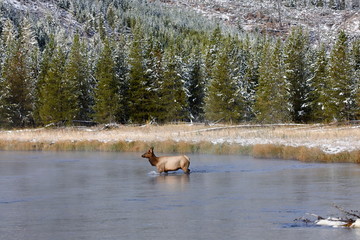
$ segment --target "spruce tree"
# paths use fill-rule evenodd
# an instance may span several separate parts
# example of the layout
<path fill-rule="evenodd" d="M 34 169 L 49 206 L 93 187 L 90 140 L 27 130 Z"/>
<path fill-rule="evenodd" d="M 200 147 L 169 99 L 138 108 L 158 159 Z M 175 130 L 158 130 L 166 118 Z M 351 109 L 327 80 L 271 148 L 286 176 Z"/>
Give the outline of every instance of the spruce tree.
<path fill-rule="evenodd" d="M 351 93 L 353 85 L 351 80 L 351 67 L 349 55 L 348 43 L 348 39 L 345 33 L 342 31 L 338 34 L 338 38 L 330 54 L 328 73 L 328 81 L 331 85 L 331 89 L 332 89 L 329 93 L 331 97 L 331 100 L 328 111 L 329 111 L 328 115 L 332 116 L 332 119 L 339 121 L 348 120 L 352 117 L 351 108 Z"/>
<path fill-rule="evenodd" d="M 52 61 L 56 48 L 55 36 L 52 33 L 49 37 L 49 41 L 46 46 L 42 54 L 42 57 L 40 61 L 39 72 L 37 76 L 37 82 L 35 88 L 34 94 L 35 98 L 34 105 L 34 113 L 33 113 L 35 121 L 36 124 L 39 125 L 43 124 L 41 115 L 40 114 L 41 105 L 43 101 L 42 90 L 41 90 L 45 83 L 45 78 L 47 75 L 49 70 L 50 64 Z"/>
<path fill-rule="evenodd" d="M 205 115 L 207 120 L 212 121 L 237 122 L 241 119 L 241 115 L 238 108 L 239 104 L 237 100 L 237 89 L 236 85 L 230 75 L 230 69 L 228 63 L 229 63 L 228 48 L 223 47 L 219 53 L 216 62 L 214 69 L 213 76 L 210 83 L 207 93 L 205 101 Z"/>
<path fill-rule="evenodd" d="M 10 106 L 11 102 L 11 95 L 9 86 L 9 82 L 6 78 L 6 68 L 7 62 L 11 62 L 10 59 L 16 59 L 12 56 L 16 50 L 16 35 L 14 27 L 11 21 L 7 20 L 4 24 L 2 31 L 2 37 L 1 41 L 2 45 L 2 53 L 1 51 L 2 58 L 1 67 L 0 90 L 0 121 L 1 127 L 8 127 L 12 126 L 11 115 L 9 111 Z"/>
<path fill-rule="evenodd" d="M 188 119 L 187 106 L 187 98 L 185 90 L 184 81 L 181 71 L 181 58 L 176 55 L 173 47 L 169 47 L 166 51 L 164 56 L 165 60 L 164 78 L 163 79 L 160 91 L 161 107 L 164 111 L 160 119 L 161 122 L 180 121 Z"/>
<path fill-rule="evenodd" d="M 329 120 L 333 116 L 328 115 L 329 103 L 331 102 L 330 95 L 329 91 L 332 91 L 331 86 L 327 80 L 327 68 L 328 60 L 326 52 L 325 46 L 322 46 L 320 50 L 318 51 L 316 60 L 313 67 L 313 76 L 309 79 L 311 89 L 310 96 L 311 104 L 310 102 L 311 112 L 311 120 L 314 122 L 325 122 Z"/>
<path fill-rule="evenodd" d="M 284 78 L 284 69 L 282 59 L 282 48 L 280 40 L 278 40 L 275 46 L 271 49 L 270 42 L 265 43 L 262 55 L 262 59 L 259 68 L 259 82 L 256 94 L 256 100 L 254 108 L 256 112 L 257 121 L 264 123 L 282 123 L 291 121 L 291 108 L 289 88 L 289 84 L 286 78 Z"/>
<path fill-rule="evenodd" d="M 5 44 L 6 42 L 5 61 L 2 70 L 1 93 L 1 103 L 2 103 L 0 112 L 3 124 L 9 127 L 23 127 L 34 123 L 32 114 L 33 108 L 35 79 L 32 73 L 33 61 L 33 52 L 36 52 L 33 44 L 34 40 L 33 33 L 30 27 L 28 20 L 24 18 L 22 20 L 17 38 L 16 38 L 10 22 L 7 22 L 6 35 Z"/>
<path fill-rule="evenodd" d="M 152 37 L 146 41 L 147 43 L 145 49 L 145 54 L 144 58 L 146 71 L 145 76 L 147 88 L 147 93 L 150 97 L 147 101 L 147 108 L 150 117 L 152 121 L 161 121 L 162 116 L 165 110 L 163 107 L 164 106 L 161 102 L 160 96 L 161 92 L 161 87 L 163 83 L 164 79 L 164 55 L 162 47 L 159 41 Z"/>
<path fill-rule="evenodd" d="M 248 121 L 253 120 L 255 116 L 254 107 L 255 102 L 256 98 L 256 90 L 258 85 L 259 77 L 259 68 L 261 57 L 263 42 L 262 38 L 256 38 L 252 43 L 250 40 L 248 35 L 244 41 L 243 47 L 245 67 L 244 71 L 244 75 L 242 80 L 243 88 L 244 105 L 244 119 Z"/>
<path fill-rule="evenodd" d="M 89 79 L 90 78 L 89 74 L 88 65 L 85 53 L 85 46 L 81 43 L 79 34 L 75 34 L 73 40 L 73 41 L 65 67 L 64 78 L 64 91 L 66 91 L 65 95 L 68 96 L 63 100 L 65 105 L 65 101 L 67 106 L 64 113 L 66 116 L 65 118 L 69 120 L 90 120 L 91 94 L 91 87 Z"/>
<path fill-rule="evenodd" d="M 106 13 L 106 19 L 110 27 L 113 29 L 115 28 L 116 17 L 115 12 L 116 11 L 114 7 L 114 5 L 112 2 L 108 7 Z"/>
<path fill-rule="evenodd" d="M 188 73 L 187 80 L 188 88 L 187 86 L 189 97 L 188 95 L 188 100 L 189 112 L 191 120 L 198 121 L 203 121 L 204 117 L 204 111 L 205 85 L 205 81 L 203 72 L 202 67 L 202 62 L 200 52 L 196 47 L 191 55 L 188 64 Z"/>
<path fill-rule="evenodd" d="M 244 120 L 248 118 L 247 114 L 250 114 L 246 111 L 248 110 L 244 100 L 248 97 L 246 92 L 247 92 L 249 86 L 245 83 L 244 79 L 246 70 L 248 66 L 247 57 L 248 57 L 246 52 L 244 49 L 244 42 L 237 38 L 231 37 L 226 38 L 226 50 L 228 57 L 228 67 L 229 71 L 230 83 L 232 86 L 234 92 L 233 94 L 234 104 L 233 108 L 235 112 L 236 111 L 238 116 L 236 121 Z"/>
<path fill-rule="evenodd" d="M 213 70 L 215 65 L 217 56 L 219 52 L 221 41 L 222 43 L 222 35 L 221 30 L 219 26 L 217 26 L 212 33 L 208 41 L 208 45 L 205 51 L 204 70 L 204 79 L 207 86 L 210 82 L 213 76 L 212 75 L 214 70 Z"/>
<path fill-rule="evenodd" d="M 307 62 L 307 54 L 308 48 L 307 35 L 303 31 L 301 27 L 297 27 L 292 30 L 286 41 L 284 49 L 284 53 L 285 75 L 290 84 L 291 104 L 293 108 L 292 115 L 292 120 L 295 122 L 306 122 L 309 117 L 309 102 L 307 97 L 309 92 L 309 88 L 307 84 L 308 75 Z"/>
<path fill-rule="evenodd" d="M 116 43 L 116 48 L 114 52 L 115 71 L 115 75 L 116 81 L 119 86 L 120 108 L 118 112 L 119 115 L 118 118 L 121 123 L 126 123 L 129 118 L 129 109 L 128 105 L 129 99 L 129 84 L 127 76 L 128 72 L 127 62 L 127 57 L 128 51 L 125 36 L 121 35 L 119 39 Z"/>
<path fill-rule="evenodd" d="M 39 115 L 43 124 L 48 124 L 52 123 L 56 124 L 61 123 L 67 120 L 64 114 L 66 106 L 64 107 L 65 102 L 63 101 L 67 96 L 65 95 L 63 77 L 64 73 L 64 69 L 66 58 L 65 54 L 61 46 L 57 46 L 49 63 L 47 63 L 48 67 L 40 88 L 39 111 Z"/>
<path fill-rule="evenodd" d="M 130 121 L 136 123 L 142 123 L 150 119 L 151 112 L 148 108 L 149 102 L 152 97 L 149 91 L 149 84 L 146 77 L 146 73 L 144 56 L 142 47 L 145 41 L 142 30 L 141 30 L 140 26 L 136 26 L 133 33 L 133 39 L 131 43 L 128 62 L 129 66 L 129 105 Z"/>
<path fill-rule="evenodd" d="M 116 80 L 115 71 L 115 64 L 113 59 L 112 50 L 112 46 L 108 39 L 104 39 L 104 45 L 97 64 L 95 73 L 95 77 L 97 81 L 97 85 L 95 90 L 95 94 L 94 117 L 96 122 L 102 123 L 106 123 L 117 122 L 120 108 L 119 84 Z"/>
<path fill-rule="evenodd" d="M 355 119 L 359 120 L 360 118 L 360 40 L 355 40 L 353 43 L 351 53 L 352 58 L 353 76 L 354 89 L 353 90 L 355 109 L 354 110 Z"/>

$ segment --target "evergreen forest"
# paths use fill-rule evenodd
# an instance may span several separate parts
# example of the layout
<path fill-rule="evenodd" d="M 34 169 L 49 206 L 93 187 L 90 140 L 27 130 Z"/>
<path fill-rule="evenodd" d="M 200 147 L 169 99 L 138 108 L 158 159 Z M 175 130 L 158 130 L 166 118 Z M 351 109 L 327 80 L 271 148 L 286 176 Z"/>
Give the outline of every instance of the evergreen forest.
<path fill-rule="evenodd" d="M 40 18 L 29 11 L 12 9 L 0 2 L 0 128 L 17 128 L 45 126 L 51 124 L 73 125 L 78 122 L 115 123 L 129 124 L 186 122 L 263 123 L 324 123 L 360 120 L 360 39 L 351 37 L 344 31 L 339 31 L 333 42 L 312 41 L 307 30 L 301 27 L 293 27 L 287 35 L 277 36 L 259 32 L 245 33 L 220 22 L 210 20 L 192 13 L 164 7 L 155 1 L 125 0 L 60 0 L 52 3 L 58 10 L 58 16 L 45 15 Z"/>

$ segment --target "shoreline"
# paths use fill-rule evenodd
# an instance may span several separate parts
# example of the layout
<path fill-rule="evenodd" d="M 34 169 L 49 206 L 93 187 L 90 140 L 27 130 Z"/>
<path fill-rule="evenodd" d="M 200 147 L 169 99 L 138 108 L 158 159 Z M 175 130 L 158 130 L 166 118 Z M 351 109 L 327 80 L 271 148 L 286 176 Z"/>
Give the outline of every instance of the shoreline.
<path fill-rule="evenodd" d="M 210 126 L 185 124 L 158 126 L 151 125 L 137 126 L 131 126 L 115 125 L 111 127 L 102 127 L 82 128 L 76 127 L 27 129 L 7 131 L 0 131 L 0 150 L 5 151 L 101 151 L 124 152 L 145 152 L 149 146 L 154 146 L 156 152 L 165 153 L 235 154 L 252 156 L 258 158 L 292 159 L 309 162 L 337 162 L 360 163 L 360 125 L 343 125 L 339 126 L 325 125 L 301 125 L 297 124 L 281 125 L 222 125 Z"/>

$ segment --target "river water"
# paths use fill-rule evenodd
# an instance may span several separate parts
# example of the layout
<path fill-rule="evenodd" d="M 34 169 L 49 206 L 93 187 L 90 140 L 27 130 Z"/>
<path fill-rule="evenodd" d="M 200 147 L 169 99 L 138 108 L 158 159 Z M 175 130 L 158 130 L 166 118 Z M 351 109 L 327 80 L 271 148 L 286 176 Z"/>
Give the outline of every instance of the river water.
<path fill-rule="evenodd" d="M 360 166 L 351 164 L 331 164 L 303 163 L 295 161 L 260 159 L 241 156 L 207 155 L 190 155 L 192 174 L 186 175 L 180 171 L 166 175 L 158 175 L 148 161 L 140 157 L 141 153 L 96 153 L 77 152 L 73 153 L 35 152 L 0 152 L 0 240 L 55 240 L 84 239 L 88 240 L 117 239 L 289 239 L 353 239 L 360 238 L 360 229 L 321 227 L 293 220 L 302 217 L 311 217 L 305 213 L 314 213 L 327 217 L 342 214 L 332 205 L 336 204 L 346 209 L 359 210 L 360 186 Z"/>

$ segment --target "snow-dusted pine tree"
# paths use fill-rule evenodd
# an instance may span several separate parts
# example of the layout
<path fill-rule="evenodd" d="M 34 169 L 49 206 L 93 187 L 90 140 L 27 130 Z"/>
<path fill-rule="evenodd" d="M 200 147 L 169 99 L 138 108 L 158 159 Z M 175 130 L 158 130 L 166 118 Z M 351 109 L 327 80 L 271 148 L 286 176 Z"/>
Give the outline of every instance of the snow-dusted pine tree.
<path fill-rule="evenodd" d="M 152 121 L 161 121 L 164 110 L 165 112 L 164 106 L 161 102 L 160 96 L 161 92 L 161 87 L 163 83 L 164 79 L 164 71 L 163 62 L 164 58 L 163 54 L 163 50 L 160 42 L 153 37 L 149 37 L 151 38 L 146 41 L 145 59 L 145 63 L 146 69 L 145 78 L 147 82 L 148 87 L 147 91 L 149 96 L 147 107 L 150 117 Z"/>
<path fill-rule="evenodd" d="M 66 120 L 64 114 L 64 110 L 63 101 L 67 96 L 64 95 L 63 77 L 66 58 L 65 54 L 61 46 L 57 46 L 54 52 L 52 52 L 53 55 L 50 60 L 47 64 L 48 67 L 40 86 L 39 111 L 39 115 L 43 124 L 56 123 L 62 122 Z"/>
<path fill-rule="evenodd" d="M 40 114 L 41 105 L 43 100 L 43 96 L 41 95 L 42 91 L 41 88 L 44 86 L 45 82 L 45 77 L 47 74 L 49 69 L 50 63 L 52 60 L 56 48 L 55 37 L 52 33 L 49 37 L 49 40 L 43 52 L 42 53 L 41 59 L 39 65 L 39 71 L 37 77 L 37 82 L 35 88 L 35 94 L 34 109 L 33 113 L 35 121 L 36 124 L 39 125 L 43 124 Z"/>
<path fill-rule="evenodd" d="M 309 47 L 307 34 L 303 31 L 301 27 L 293 28 L 290 34 L 286 40 L 284 49 L 284 53 L 285 75 L 287 80 L 290 84 L 290 92 L 291 96 L 290 98 L 291 104 L 293 108 L 292 113 L 292 120 L 295 122 L 306 122 L 309 118 L 309 98 L 308 100 L 309 87 L 307 83 L 308 76 L 307 55 L 308 49 Z"/>
<path fill-rule="evenodd" d="M 325 46 L 322 46 L 320 50 L 317 52 L 317 56 L 315 62 L 312 67 L 313 76 L 309 79 L 310 91 L 309 97 L 310 101 L 311 115 L 310 119 L 314 122 L 323 122 L 331 119 L 331 115 L 327 117 L 327 112 L 328 106 L 331 101 L 329 91 L 332 91 L 331 86 L 327 80 L 327 68 L 328 60 L 326 52 Z"/>
<path fill-rule="evenodd" d="M 118 82 L 119 88 L 120 105 L 119 114 L 118 118 L 121 123 L 125 123 L 128 121 L 129 115 L 128 100 L 129 102 L 129 84 L 127 76 L 128 72 L 128 67 L 126 62 L 128 53 L 128 46 L 126 42 L 126 36 L 120 35 L 116 43 L 116 47 L 114 52 L 115 70 L 115 74 L 116 82 Z"/>
<path fill-rule="evenodd" d="M 94 120 L 100 123 L 110 123 L 117 122 L 118 113 L 121 106 L 120 105 L 119 86 L 116 80 L 115 75 L 115 65 L 112 52 L 113 46 L 111 42 L 107 39 L 105 39 L 103 49 L 101 53 L 97 64 L 95 73 L 95 77 L 97 81 L 97 85 L 95 91 Z"/>
<path fill-rule="evenodd" d="M 211 35 L 206 50 L 205 48 L 204 73 L 204 79 L 207 86 L 210 82 L 213 76 L 214 67 L 216 63 L 216 58 L 218 57 L 221 41 L 222 43 L 222 35 L 220 27 L 218 26 L 219 27 L 215 28 Z"/>
<path fill-rule="evenodd" d="M 201 56 L 199 48 L 195 48 L 190 56 L 187 66 L 188 71 L 187 72 L 187 78 L 188 100 L 189 112 L 191 120 L 196 121 L 203 121 L 204 117 L 204 109 L 205 85 L 205 81 L 203 72 Z"/>
<path fill-rule="evenodd" d="M 352 118 L 351 106 L 352 102 L 351 95 L 353 84 L 352 85 L 351 72 L 352 74 L 349 53 L 348 40 L 347 36 L 345 32 L 341 31 L 338 36 L 337 40 L 331 51 L 330 55 L 328 71 L 328 81 L 330 84 L 332 89 L 329 93 L 331 97 L 328 112 L 329 110 L 328 116 L 332 116 L 332 120 L 341 121 L 348 120 Z"/>
<path fill-rule="evenodd" d="M 1 94 L 1 114 L 2 121 L 5 126 L 16 127 L 23 127 L 34 123 L 33 116 L 34 89 L 36 78 L 35 74 L 32 71 L 37 67 L 33 67 L 34 53 L 37 53 L 36 48 L 35 41 L 30 22 L 25 17 L 20 24 L 17 38 L 15 35 L 13 27 L 10 21 L 7 21 L 5 27 L 4 41 L 6 46 L 4 64 L 2 69 Z"/>
<path fill-rule="evenodd" d="M 353 89 L 352 94 L 354 101 L 353 110 L 354 114 L 354 118 L 358 120 L 360 119 L 360 40 L 358 39 L 353 42 L 351 52 L 351 62 L 353 70 L 352 80 L 354 88 Z"/>
<path fill-rule="evenodd" d="M 230 46 L 226 44 L 218 53 L 212 76 L 205 100 L 205 115 L 207 120 L 212 121 L 216 121 L 231 122 L 235 123 L 241 120 L 242 115 L 239 106 L 241 106 L 239 102 L 238 87 L 235 80 L 231 78 L 230 60 L 229 58 Z"/>
<path fill-rule="evenodd" d="M 68 107 L 66 109 L 66 119 L 70 121 L 73 120 L 90 120 L 91 96 L 91 90 L 89 70 L 86 53 L 84 44 L 81 43 L 80 36 L 75 33 L 72 44 L 65 67 L 64 78 L 64 84 L 67 98 L 63 100 L 67 102 Z"/>
<path fill-rule="evenodd" d="M 259 68 L 259 81 L 256 94 L 256 100 L 254 108 L 256 112 L 256 120 L 263 123 L 282 123 L 291 121 L 291 112 L 292 106 L 290 100 L 290 85 L 285 76 L 284 65 L 282 61 L 282 47 L 281 42 L 279 39 L 272 48 L 270 41 L 266 42 L 264 46 L 261 62 Z"/>
<path fill-rule="evenodd" d="M 244 62 L 245 64 L 244 75 L 242 79 L 242 93 L 244 100 L 244 120 L 249 121 L 253 120 L 255 116 L 254 107 L 259 76 L 259 68 L 261 56 L 261 48 L 263 44 L 261 38 L 257 38 L 251 41 L 248 35 L 244 40 L 243 47 Z"/>
<path fill-rule="evenodd" d="M 152 97 L 149 93 L 150 88 L 146 76 L 145 62 L 143 50 L 143 46 L 146 42 L 146 40 L 140 24 L 137 24 L 133 29 L 133 39 L 130 47 L 129 54 L 128 65 L 129 63 L 129 75 L 128 73 L 129 81 L 129 117 L 131 122 L 138 123 L 142 123 L 148 121 L 152 112 L 148 110 L 149 100 Z"/>
<path fill-rule="evenodd" d="M 160 91 L 160 99 L 163 111 L 160 119 L 165 122 L 178 121 L 183 121 L 188 119 L 187 106 L 187 98 L 185 90 L 184 81 L 181 70 L 182 60 L 180 56 L 176 55 L 174 47 L 170 47 L 165 51 L 164 58 L 164 75 Z"/>

